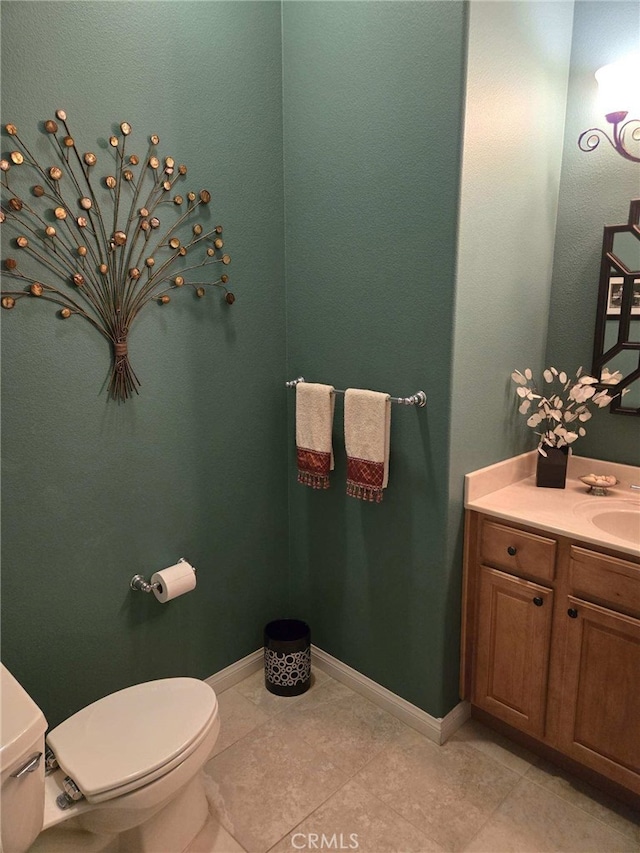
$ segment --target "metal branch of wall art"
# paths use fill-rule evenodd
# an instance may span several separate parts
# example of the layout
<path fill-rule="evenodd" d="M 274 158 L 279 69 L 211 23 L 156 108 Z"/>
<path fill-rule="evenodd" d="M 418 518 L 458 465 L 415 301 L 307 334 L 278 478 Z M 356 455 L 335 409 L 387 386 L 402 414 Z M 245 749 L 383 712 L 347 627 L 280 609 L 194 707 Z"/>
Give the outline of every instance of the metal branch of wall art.
<path fill-rule="evenodd" d="M 139 390 L 140 383 L 129 361 L 127 344 L 132 323 L 144 307 L 152 302 L 165 307 L 171 300 L 170 292 L 180 289 L 192 290 L 199 299 L 205 296 L 207 287 L 219 287 L 228 306 L 234 303 L 234 294 L 227 289 L 227 273 L 211 275 L 208 268 L 215 265 L 218 272 L 228 265 L 231 257 L 223 252 L 222 225 L 207 229 L 193 220 L 201 207 L 208 205 L 212 197 L 207 189 L 177 194 L 175 186 L 188 172 L 169 155 L 161 162 L 157 152 L 159 137 L 152 134 L 145 157 L 124 153 L 132 125 L 122 121 L 119 135 L 112 135 L 105 146 L 110 157 L 109 173 L 100 178 L 95 175 L 98 158 L 93 152 L 80 153 L 69 128 L 65 110 L 56 111 L 56 120 L 46 120 L 41 128 L 52 144 L 55 165 L 41 166 L 11 123 L 4 126 L 14 148 L 0 160 L 2 191 L 0 222 L 15 225 L 15 257 L 5 257 L 3 275 L 23 284 L 23 289 L 1 289 L 1 306 L 12 310 L 22 298 L 36 298 L 58 304 L 60 319 L 78 316 L 90 322 L 111 344 L 113 358 L 108 388 L 111 398 L 123 402 Z M 26 170 L 31 181 L 36 174 L 37 182 L 24 194 L 11 184 L 15 176 L 22 179 Z M 163 206 L 172 222 L 163 228 L 158 208 Z M 35 279 L 26 269 L 35 266 L 41 275 Z M 25 268 L 18 259 L 23 255 L 29 256 Z"/>

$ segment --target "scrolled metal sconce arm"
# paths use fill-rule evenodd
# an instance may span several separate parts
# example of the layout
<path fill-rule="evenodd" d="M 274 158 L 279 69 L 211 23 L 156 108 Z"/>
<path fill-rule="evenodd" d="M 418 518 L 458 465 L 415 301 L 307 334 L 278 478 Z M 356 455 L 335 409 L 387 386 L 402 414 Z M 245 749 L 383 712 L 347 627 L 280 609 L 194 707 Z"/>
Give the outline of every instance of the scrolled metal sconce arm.
<path fill-rule="evenodd" d="M 627 149 L 627 137 L 636 142 L 640 142 L 640 119 L 627 119 L 628 114 L 625 110 L 608 114 L 604 117 L 612 126 L 612 135 L 610 136 L 606 131 L 599 128 L 591 128 L 583 132 L 578 139 L 578 144 L 581 150 L 587 152 L 595 150 L 603 138 L 623 157 L 633 162 L 640 162 L 640 156 L 636 156 Z"/>

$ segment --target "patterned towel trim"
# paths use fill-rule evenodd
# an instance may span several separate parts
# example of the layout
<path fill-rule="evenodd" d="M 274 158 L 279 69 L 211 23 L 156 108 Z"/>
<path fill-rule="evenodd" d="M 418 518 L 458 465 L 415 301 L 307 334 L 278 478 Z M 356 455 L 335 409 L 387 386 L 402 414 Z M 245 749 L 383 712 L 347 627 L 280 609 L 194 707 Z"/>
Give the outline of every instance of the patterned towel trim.
<path fill-rule="evenodd" d="M 329 488 L 329 477 L 331 461 L 331 454 L 328 452 L 322 452 L 298 447 L 297 452 L 298 482 L 315 489 L 325 489 Z"/>
<path fill-rule="evenodd" d="M 384 463 L 380 463 L 352 457 L 347 457 L 347 495 L 362 500 L 379 503 L 383 500 Z"/>

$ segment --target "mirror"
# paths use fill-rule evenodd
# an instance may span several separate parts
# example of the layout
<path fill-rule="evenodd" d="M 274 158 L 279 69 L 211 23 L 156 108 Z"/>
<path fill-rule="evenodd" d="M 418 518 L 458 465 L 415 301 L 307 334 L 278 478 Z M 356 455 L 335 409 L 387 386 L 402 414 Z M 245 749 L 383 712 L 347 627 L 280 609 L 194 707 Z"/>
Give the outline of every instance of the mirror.
<path fill-rule="evenodd" d="M 604 227 L 592 374 L 600 379 L 600 387 L 613 391 L 615 386 L 621 393 L 616 396 L 610 406 L 610 413 L 640 415 L 640 199 L 635 199 L 630 204 L 628 223 L 624 225 Z"/>

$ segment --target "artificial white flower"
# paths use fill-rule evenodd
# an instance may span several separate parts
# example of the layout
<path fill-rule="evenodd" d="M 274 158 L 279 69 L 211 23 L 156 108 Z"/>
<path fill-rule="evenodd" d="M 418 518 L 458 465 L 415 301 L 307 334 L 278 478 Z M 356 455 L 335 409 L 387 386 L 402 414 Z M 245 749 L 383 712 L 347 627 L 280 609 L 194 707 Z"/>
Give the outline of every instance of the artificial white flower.
<path fill-rule="evenodd" d="M 581 384 L 584 377 L 582 377 L 577 385 L 574 385 L 569 392 L 569 399 L 582 403 L 594 396 L 597 390 L 592 385 L 586 384 Z"/>
<path fill-rule="evenodd" d="M 619 371 L 610 372 L 608 368 L 603 368 L 601 372 L 601 377 L 600 381 L 604 384 L 618 384 L 622 380 L 623 376 L 621 372 Z"/>
<path fill-rule="evenodd" d="M 593 416 L 587 407 L 591 403 L 601 408 L 610 404 L 614 396 L 606 391 L 596 389 L 599 382 L 596 378 L 583 373 L 580 367 L 575 375 L 575 380 L 570 380 L 565 371 L 559 371 L 554 367 L 548 367 L 543 372 L 544 381 L 554 387 L 548 395 L 540 394 L 533 380 L 532 371 L 528 368 L 523 372 L 516 370 L 512 371 L 511 378 L 517 386 L 516 393 L 521 402 L 517 410 L 522 414 L 529 415 L 526 422 L 528 426 L 535 430 L 539 438 L 538 451 L 541 455 L 546 456 L 545 446 L 563 447 L 571 444 L 587 433 L 583 426 L 579 426 L 577 430 L 567 429 L 567 425 L 577 420 L 583 424 Z M 620 378 L 606 380 L 604 370 L 600 384 L 615 384 Z M 616 373 L 608 376 L 615 377 Z"/>
<path fill-rule="evenodd" d="M 612 398 L 604 391 L 600 391 L 593 396 L 593 402 L 601 408 L 608 405 Z"/>

